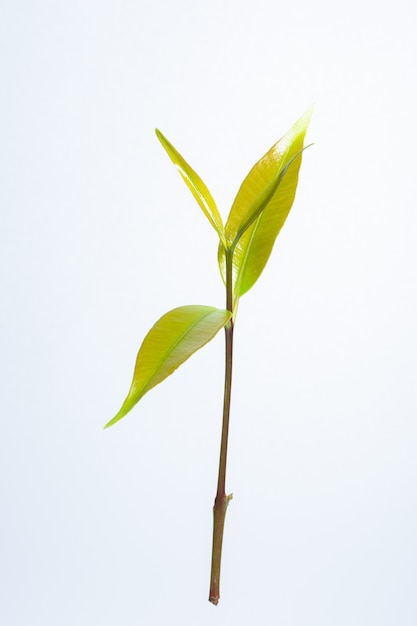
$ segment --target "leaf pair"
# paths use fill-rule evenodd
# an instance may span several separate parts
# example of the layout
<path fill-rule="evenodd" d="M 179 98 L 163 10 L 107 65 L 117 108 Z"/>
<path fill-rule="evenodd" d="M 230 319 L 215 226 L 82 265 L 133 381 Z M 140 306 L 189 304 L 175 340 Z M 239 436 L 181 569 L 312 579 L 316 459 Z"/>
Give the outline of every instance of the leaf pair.
<path fill-rule="evenodd" d="M 253 167 L 241 185 L 232 206 L 225 227 L 212 195 L 204 182 L 160 131 L 156 130 L 157 136 L 217 234 L 219 238 L 218 262 L 223 280 L 226 284 L 226 258 L 232 259 L 232 312 L 211 307 L 195 305 L 180 307 L 165 314 L 153 327 L 145 338 L 138 354 L 132 383 L 128 395 L 119 412 L 105 427 L 109 427 L 126 415 L 149 390 L 161 382 L 194 353 L 212 339 L 219 330 L 228 323 L 236 311 L 239 298 L 253 286 L 261 274 L 267 262 L 276 239 L 290 211 L 295 195 L 305 136 L 312 112 L 312 106 L 294 125 Z"/>
<path fill-rule="evenodd" d="M 156 130 L 158 138 L 217 233 L 220 241 L 218 255 L 218 261 L 223 280 L 226 283 L 226 272 L 225 267 L 226 249 L 233 249 L 233 268 L 234 296 L 235 302 L 254 285 L 266 265 L 276 239 L 288 215 L 294 200 L 297 185 L 305 134 L 314 108 L 310 107 L 285 135 L 256 163 L 243 182 L 234 201 L 225 228 L 213 197 L 204 182 L 160 131 Z"/>

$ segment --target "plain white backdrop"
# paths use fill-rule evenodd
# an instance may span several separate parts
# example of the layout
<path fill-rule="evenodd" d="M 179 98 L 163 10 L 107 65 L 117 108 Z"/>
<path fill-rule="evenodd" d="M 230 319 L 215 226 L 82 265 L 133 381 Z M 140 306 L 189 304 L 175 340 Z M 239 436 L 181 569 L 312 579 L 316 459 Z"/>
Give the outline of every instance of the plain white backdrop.
<path fill-rule="evenodd" d="M 1 255 L 0 622 L 6 626 L 157 626 L 161 625 L 414 626 L 417 622 L 417 286 L 417 167 L 416 10 L 411 0 L 393 3 L 364 0 L 341 5 L 324 0 L 287 2 L 232 0 L 122 0 L 24 1 L 0 2 L 1 127 L 0 148 Z M 223 339 L 220 335 L 138 405 L 123 421 L 105 432 L 103 426 L 119 408 L 129 388 L 137 350 L 148 329 L 166 310 L 191 302 L 224 307 L 223 288 L 216 264 L 216 236 L 155 138 L 157 125 L 206 181 L 224 217 L 246 172 L 314 101 L 316 106 L 307 139 L 316 143 L 304 155 L 296 201 L 266 269 L 256 286 L 241 300 L 237 324 L 227 489 L 235 494 L 226 519 L 220 604 L 216 609 L 208 601 L 213 502 L 216 484 L 223 384 Z"/>

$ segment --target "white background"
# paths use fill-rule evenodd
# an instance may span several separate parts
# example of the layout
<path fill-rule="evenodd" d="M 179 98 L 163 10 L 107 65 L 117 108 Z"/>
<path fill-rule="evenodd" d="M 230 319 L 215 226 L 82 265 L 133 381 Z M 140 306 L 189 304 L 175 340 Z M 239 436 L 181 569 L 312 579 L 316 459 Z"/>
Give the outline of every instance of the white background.
<path fill-rule="evenodd" d="M 0 40 L 1 87 L 0 142 L 1 261 L 0 622 L 6 626 L 178 625 L 413 626 L 417 623 L 417 344 L 416 9 L 412 0 L 332 2 L 245 0 L 120 0 L 22 1 L 1 1 Z M 117 412 L 128 390 L 137 350 L 148 329 L 165 311 L 183 304 L 198 303 L 224 307 L 224 294 L 216 263 L 216 236 L 153 134 L 157 125 L 206 181 L 224 217 L 248 168 L 283 134 L 313 101 L 316 105 L 308 136 L 316 144 L 304 154 L 296 202 L 258 285 L 241 300 L 237 322 L 228 487 L 235 494 L 226 519 L 220 606 L 207 603 L 223 384 L 223 339 L 220 335 L 138 405 L 123 421 L 105 432 L 102 426 Z"/>

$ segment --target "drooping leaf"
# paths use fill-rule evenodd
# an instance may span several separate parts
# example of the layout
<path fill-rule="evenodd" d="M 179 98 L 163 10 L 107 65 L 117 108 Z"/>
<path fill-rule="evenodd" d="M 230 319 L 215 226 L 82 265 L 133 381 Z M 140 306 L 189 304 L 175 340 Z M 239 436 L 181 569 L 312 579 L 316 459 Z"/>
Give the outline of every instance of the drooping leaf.
<path fill-rule="evenodd" d="M 126 415 L 145 394 L 171 374 L 195 352 L 211 340 L 216 334 L 231 318 L 231 313 L 227 311 L 208 306 L 198 305 L 190 305 L 173 309 L 160 318 L 147 334 L 138 352 L 132 383 L 128 394 L 121 408 L 114 418 L 107 423 L 105 428 L 109 427 Z"/>
<path fill-rule="evenodd" d="M 157 128 L 155 131 L 158 138 L 170 158 L 176 167 L 206 216 L 216 231 L 222 243 L 225 243 L 224 229 L 222 219 L 215 202 L 210 192 L 205 184 L 199 176 L 185 160 L 182 156 L 168 140 L 164 136 Z"/>
<path fill-rule="evenodd" d="M 294 201 L 302 155 L 304 139 L 312 113 L 312 106 L 293 126 L 255 165 L 242 183 L 231 209 L 225 228 L 226 238 L 229 246 L 235 245 L 233 257 L 233 273 L 234 293 L 236 300 L 251 288 L 259 277 L 267 262 L 276 239 L 288 215 Z M 218 256 L 219 264 L 223 279 L 225 280 L 225 251 L 220 245 Z M 239 235 L 257 211 L 259 215 L 243 234 Z M 280 173 L 285 173 L 280 180 Z"/>

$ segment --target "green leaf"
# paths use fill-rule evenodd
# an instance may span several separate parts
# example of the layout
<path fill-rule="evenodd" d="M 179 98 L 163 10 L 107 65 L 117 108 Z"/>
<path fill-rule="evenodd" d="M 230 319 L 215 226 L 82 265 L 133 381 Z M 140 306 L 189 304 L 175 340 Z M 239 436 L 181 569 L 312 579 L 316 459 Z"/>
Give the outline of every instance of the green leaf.
<path fill-rule="evenodd" d="M 225 240 L 224 229 L 222 219 L 215 202 L 210 192 L 205 184 L 196 172 L 191 167 L 174 147 L 157 128 L 155 131 L 158 138 L 170 158 L 176 167 L 206 216 L 216 231 L 222 243 L 225 244 Z"/>
<path fill-rule="evenodd" d="M 216 334 L 231 318 L 231 312 L 212 307 L 199 305 L 190 305 L 173 309 L 160 318 L 147 334 L 138 353 L 132 383 L 128 394 L 121 408 L 114 418 L 107 423 L 105 428 L 111 426 L 127 414 L 147 392 L 161 382 L 171 374 L 194 353 L 212 339 Z"/>
<path fill-rule="evenodd" d="M 287 161 L 285 167 L 279 169 L 273 179 L 257 197 L 254 202 L 250 205 L 246 214 L 242 219 L 235 236 L 231 248 L 235 248 L 240 238 L 244 233 L 258 218 L 270 202 L 287 172 L 290 167 L 297 157 L 299 157 L 305 148 L 300 150 Z"/>
<path fill-rule="evenodd" d="M 288 215 L 294 201 L 302 155 L 304 139 L 312 113 L 312 106 L 293 126 L 253 167 L 243 182 L 232 206 L 225 228 L 225 233 L 228 246 L 234 248 L 233 259 L 233 273 L 234 295 L 236 300 L 253 286 L 261 274 L 267 262 L 276 239 Z M 218 256 L 220 269 L 224 280 L 225 274 L 225 251 L 220 245 Z"/>

